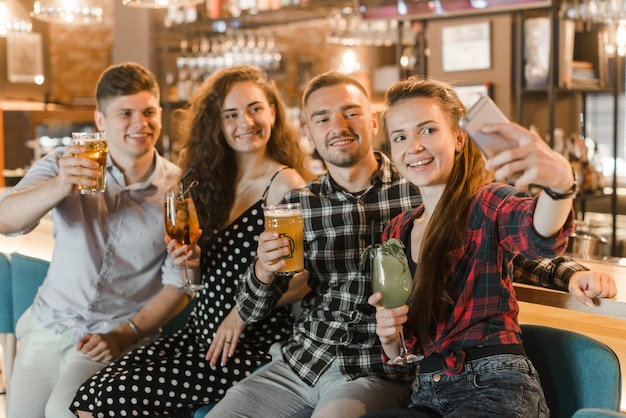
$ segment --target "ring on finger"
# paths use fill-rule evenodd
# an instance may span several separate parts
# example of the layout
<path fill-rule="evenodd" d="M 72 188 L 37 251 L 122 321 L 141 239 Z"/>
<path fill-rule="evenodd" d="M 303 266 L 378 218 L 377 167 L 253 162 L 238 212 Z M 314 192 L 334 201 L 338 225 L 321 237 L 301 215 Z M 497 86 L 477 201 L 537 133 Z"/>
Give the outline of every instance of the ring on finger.
<path fill-rule="evenodd" d="M 232 343 L 231 341 L 224 341 L 224 344 L 229 345 L 233 344 Z"/>

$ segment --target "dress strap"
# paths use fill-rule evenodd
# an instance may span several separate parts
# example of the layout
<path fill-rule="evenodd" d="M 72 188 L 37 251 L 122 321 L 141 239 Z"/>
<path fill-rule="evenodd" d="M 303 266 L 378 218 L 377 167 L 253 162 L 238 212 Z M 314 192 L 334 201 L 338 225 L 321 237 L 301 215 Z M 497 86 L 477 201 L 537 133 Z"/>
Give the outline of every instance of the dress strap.
<path fill-rule="evenodd" d="M 265 205 L 266 197 L 268 193 L 270 187 L 273 181 L 278 174 L 285 169 L 291 168 L 287 166 L 284 166 L 275 172 L 269 180 L 264 191 L 262 195 L 262 199 L 263 205 Z"/>

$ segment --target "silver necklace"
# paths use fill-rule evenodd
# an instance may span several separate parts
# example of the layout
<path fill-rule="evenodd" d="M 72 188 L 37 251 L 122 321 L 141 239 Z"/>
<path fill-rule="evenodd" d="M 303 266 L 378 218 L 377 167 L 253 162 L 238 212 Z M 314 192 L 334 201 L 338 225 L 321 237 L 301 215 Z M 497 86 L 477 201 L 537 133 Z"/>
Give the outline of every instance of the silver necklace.
<path fill-rule="evenodd" d="M 240 197 L 242 195 L 252 187 L 252 185 L 256 182 L 256 178 L 255 178 L 240 192 L 236 195 L 236 198 Z"/>
<path fill-rule="evenodd" d="M 236 195 L 236 198 L 240 197 L 242 195 L 250 189 L 256 181 L 258 177 L 255 177 L 245 188 Z M 271 161 L 268 161 L 267 165 L 264 172 L 263 172 L 262 176 L 264 176 L 267 172 L 269 168 Z"/>

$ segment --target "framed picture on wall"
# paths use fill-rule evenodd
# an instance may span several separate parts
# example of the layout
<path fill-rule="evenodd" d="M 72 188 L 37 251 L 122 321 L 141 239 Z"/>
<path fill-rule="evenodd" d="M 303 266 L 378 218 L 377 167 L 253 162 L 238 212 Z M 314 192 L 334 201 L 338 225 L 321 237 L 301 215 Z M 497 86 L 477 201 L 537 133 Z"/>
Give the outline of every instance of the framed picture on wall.
<path fill-rule="evenodd" d="M 282 53 L 275 52 L 273 56 L 271 65 L 267 66 L 267 71 L 271 78 L 277 83 L 284 82 L 288 80 L 288 63 L 289 59 L 286 53 Z"/>
<path fill-rule="evenodd" d="M 489 82 L 487 82 L 480 84 L 466 84 L 454 85 L 453 87 L 459 98 L 468 110 L 478 99 L 483 96 L 491 96 L 491 86 Z"/>
<path fill-rule="evenodd" d="M 303 91 L 310 80 L 315 76 L 316 72 L 316 60 L 314 56 L 304 55 L 299 55 L 296 60 L 296 76 L 297 86 L 299 91 Z"/>
<path fill-rule="evenodd" d="M 442 28 L 442 67 L 444 72 L 453 72 L 475 70 L 483 70 L 491 68 L 491 47 L 490 24 L 489 20 L 484 22 L 452 26 Z"/>
<path fill-rule="evenodd" d="M 7 36 L 7 77 L 10 83 L 29 83 L 42 84 L 44 80 L 43 55 L 42 38 L 41 33 L 24 33 Z"/>

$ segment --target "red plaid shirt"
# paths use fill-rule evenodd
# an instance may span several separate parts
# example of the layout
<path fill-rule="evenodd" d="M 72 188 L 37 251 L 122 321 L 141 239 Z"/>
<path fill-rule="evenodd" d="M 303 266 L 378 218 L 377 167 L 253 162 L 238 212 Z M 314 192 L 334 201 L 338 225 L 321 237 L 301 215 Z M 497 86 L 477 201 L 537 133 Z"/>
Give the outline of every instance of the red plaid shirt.
<path fill-rule="evenodd" d="M 437 353 L 444 354 L 446 374 L 457 374 L 463 366 L 464 349 L 471 347 L 513 344 L 521 344 L 519 325 L 517 321 L 518 307 L 511 281 L 512 273 L 512 259 L 517 252 L 528 258 L 553 257 L 565 250 L 568 236 L 573 230 L 573 215 L 556 236 L 546 239 L 537 234 L 533 226 L 533 214 L 537 198 L 523 197 L 512 187 L 499 183 L 493 183 L 483 187 L 477 194 L 470 207 L 468 221 L 468 231 L 464 245 L 451 252 L 457 263 L 452 274 L 444 278 L 449 292 L 455 301 L 453 305 L 444 305 L 437 324 L 435 338 L 422 347 L 425 357 Z M 413 221 L 423 213 L 423 205 L 395 217 L 384 230 L 383 239 L 398 238 L 404 242 L 413 273 L 417 267 L 411 260 L 410 234 Z M 407 345 L 414 351 L 420 351 L 415 338 L 407 330 Z"/>

